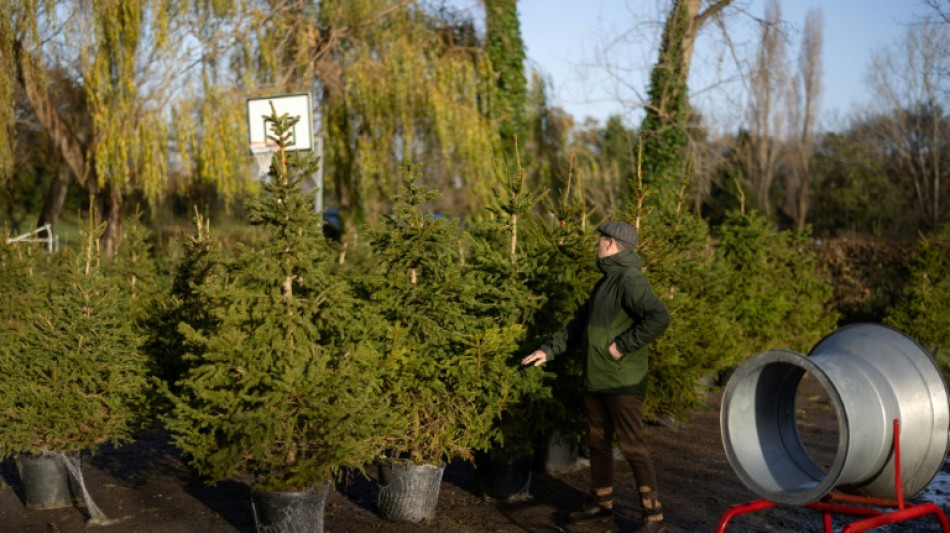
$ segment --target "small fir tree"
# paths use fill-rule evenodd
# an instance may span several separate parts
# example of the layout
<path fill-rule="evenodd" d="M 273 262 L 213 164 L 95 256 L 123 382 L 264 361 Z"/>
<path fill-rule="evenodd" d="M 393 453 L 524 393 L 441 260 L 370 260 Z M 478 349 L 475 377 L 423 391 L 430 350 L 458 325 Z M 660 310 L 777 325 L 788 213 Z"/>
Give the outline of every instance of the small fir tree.
<path fill-rule="evenodd" d="M 902 298 L 894 307 L 888 310 L 885 323 L 901 330 L 911 336 L 932 352 L 937 361 L 945 370 L 950 368 L 950 224 L 933 236 L 921 236 L 918 245 L 918 251 L 912 266 L 910 281 L 905 288 Z"/>
<path fill-rule="evenodd" d="M 314 161 L 305 162 L 284 150 L 296 119 L 274 113 L 268 117 L 278 149 L 261 196 L 248 202 L 251 222 L 265 229 L 265 239 L 237 247 L 236 256 L 225 258 L 223 268 L 211 268 L 215 275 L 205 276 L 203 244 L 197 243 L 192 265 L 183 268 L 184 275 L 202 283 L 194 289 L 201 302 L 193 323 L 185 322 L 179 327 L 192 351 L 185 356 L 186 373 L 176 384 L 177 393 L 169 395 L 174 407 L 163 420 L 197 471 L 215 481 L 246 473 L 254 474 L 254 487 L 265 490 L 303 490 L 339 474 L 344 467 L 360 468 L 378 452 L 381 440 L 395 422 L 383 404 L 384 362 L 360 340 L 366 334 L 364 325 L 376 322 L 359 308 L 346 281 L 332 270 L 335 257 L 323 236 L 321 216 L 313 211 L 313 200 L 297 186 L 313 169 Z"/>
<path fill-rule="evenodd" d="M 104 442 L 119 443 L 131 439 L 133 430 L 139 426 L 140 414 L 144 412 L 147 388 L 146 359 L 140 350 L 141 339 L 132 326 L 115 280 L 106 276 L 101 268 L 98 241 L 104 226 L 94 227 L 91 220 L 82 227 L 82 248 L 79 254 L 67 249 L 64 255 L 64 267 L 53 283 L 49 292 L 34 300 L 24 309 L 26 318 L 0 353 L 0 410 L 5 421 L 0 427 L 0 457 L 29 453 L 50 452 L 64 454 L 93 449 Z"/>
<path fill-rule="evenodd" d="M 837 313 L 832 310 L 832 288 L 822 276 L 809 232 L 779 232 L 772 229 L 764 215 L 757 212 L 748 213 L 730 212 L 719 229 L 719 241 L 716 251 L 718 257 L 725 265 L 729 290 L 723 297 L 720 308 L 728 314 L 737 326 L 734 333 L 740 340 L 740 350 L 744 357 L 769 349 L 784 348 L 806 353 L 824 336 L 833 330 L 837 322 Z"/>
<path fill-rule="evenodd" d="M 149 230 L 141 223 L 141 213 L 137 212 L 122 225 L 122 235 L 118 242 L 113 260 L 106 265 L 109 276 L 116 281 L 124 296 L 123 301 L 127 305 L 130 318 L 140 325 L 139 321 L 152 309 L 161 287 L 161 277 L 154 259 L 149 241 Z"/>
<path fill-rule="evenodd" d="M 25 327 L 27 317 L 23 310 L 33 308 L 45 300 L 51 289 L 51 281 L 56 276 L 55 269 L 59 264 L 60 254 L 50 254 L 44 249 L 25 243 L 10 243 L 0 239 L 0 294 L 5 295 L 0 300 L 0 346 L 9 346 L 12 336 Z"/>
<path fill-rule="evenodd" d="M 570 180 L 566 188 L 558 198 L 547 204 L 546 210 L 554 215 L 550 221 L 540 221 L 532 234 L 536 241 L 537 267 L 533 277 L 529 281 L 532 293 L 540 296 L 542 300 L 529 329 L 528 335 L 534 348 L 547 340 L 570 320 L 577 309 L 585 302 L 600 274 L 595 265 L 596 238 L 587 223 L 590 215 L 585 206 L 583 198 L 574 194 Z M 587 434 L 587 420 L 583 397 L 584 355 L 572 350 L 544 366 L 554 377 L 552 385 L 553 402 L 549 404 L 541 417 L 558 433 L 581 439 Z"/>
<path fill-rule="evenodd" d="M 728 277 L 712 251 L 707 225 L 702 219 L 688 213 L 657 210 L 645 217 L 641 226 L 639 251 L 643 260 L 643 270 L 654 291 L 668 309 L 672 319 L 669 329 L 651 345 L 649 390 L 644 402 L 644 417 L 649 420 L 687 422 L 692 411 L 703 406 L 706 390 L 700 383 L 707 378 L 716 378 L 719 372 L 737 361 L 739 344 L 727 311 L 720 305 L 729 288 L 726 284 Z"/>
<path fill-rule="evenodd" d="M 209 222 L 196 211 L 194 221 L 195 233 L 184 238 L 182 257 L 175 267 L 172 276 L 169 294 L 157 298 L 145 318 L 147 337 L 144 350 L 150 355 L 154 367 L 153 374 L 166 387 L 177 392 L 177 382 L 188 370 L 190 361 L 200 360 L 201 346 L 189 343 L 178 326 L 183 323 L 198 331 L 210 331 L 216 328 L 219 322 L 214 316 L 206 299 L 202 297 L 201 286 L 217 284 L 226 273 L 226 266 L 215 245 Z"/>

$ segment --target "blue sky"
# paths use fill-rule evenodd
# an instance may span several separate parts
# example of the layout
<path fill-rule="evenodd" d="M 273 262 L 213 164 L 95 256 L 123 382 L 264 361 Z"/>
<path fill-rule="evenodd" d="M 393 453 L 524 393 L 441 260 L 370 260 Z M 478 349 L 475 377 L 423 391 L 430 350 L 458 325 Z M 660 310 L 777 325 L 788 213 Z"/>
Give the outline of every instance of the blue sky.
<path fill-rule="evenodd" d="M 601 120 L 613 113 L 621 114 L 632 126 L 640 122 L 634 103 L 639 95 L 645 94 L 649 69 L 655 60 L 659 31 L 658 21 L 665 17 L 666 0 L 520 0 L 521 29 L 530 64 L 542 72 L 553 85 L 552 100 L 580 120 L 587 114 Z M 788 53 L 794 58 L 798 52 L 798 39 L 808 8 L 819 7 L 823 13 L 824 26 L 822 107 L 825 126 L 868 102 L 866 78 L 873 52 L 902 38 L 915 15 L 928 12 L 919 0 L 782 0 L 782 14 L 793 40 Z M 718 30 L 707 29 L 701 37 L 693 64 L 693 102 L 706 113 L 717 114 L 720 122 L 730 122 L 736 115 L 736 95 L 741 89 L 740 83 L 711 85 L 707 80 L 723 78 L 730 61 L 716 62 L 717 53 L 708 37 L 722 38 Z M 745 6 L 748 15 L 735 15 L 729 21 L 730 35 L 737 48 L 749 50 L 754 44 L 755 25 L 750 16 L 763 17 L 766 0 L 734 0 L 734 6 Z M 608 59 L 616 75 L 610 77 L 602 66 Z M 473 5 L 476 0 L 459 0 L 460 5 Z M 604 49 L 613 50 L 606 56 L 600 53 Z"/>

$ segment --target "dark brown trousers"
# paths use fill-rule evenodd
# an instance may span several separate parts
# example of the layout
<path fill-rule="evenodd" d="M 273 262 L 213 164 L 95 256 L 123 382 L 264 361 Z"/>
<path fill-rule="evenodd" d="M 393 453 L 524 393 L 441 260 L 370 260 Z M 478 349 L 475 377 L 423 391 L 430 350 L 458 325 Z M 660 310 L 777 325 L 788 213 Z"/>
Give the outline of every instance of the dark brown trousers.
<path fill-rule="evenodd" d="M 658 510 L 659 506 L 656 500 L 657 484 L 655 471 L 644 438 L 644 426 L 642 418 L 642 398 L 627 394 L 614 395 L 608 394 L 585 393 L 585 402 L 589 419 L 589 435 L 590 463 L 593 492 L 601 494 L 609 494 L 613 488 L 614 476 L 612 444 L 614 433 L 618 438 L 620 451 L 632 468 L 641 497 L 652 501 L 644 506 Z"/>

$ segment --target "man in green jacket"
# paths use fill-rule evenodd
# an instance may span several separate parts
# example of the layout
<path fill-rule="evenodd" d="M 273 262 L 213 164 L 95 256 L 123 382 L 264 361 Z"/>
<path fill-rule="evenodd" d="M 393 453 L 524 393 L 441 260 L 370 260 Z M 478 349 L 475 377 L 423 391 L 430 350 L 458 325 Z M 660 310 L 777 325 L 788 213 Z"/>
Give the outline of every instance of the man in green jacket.
<path fill-rule="evenodd" d="M 585 355 L 585 401 L 589 422 L 589 444 L 593 502 L 568 517 L 572 523 L 612 515 L 613 471 L 612 440 L 616 432 L 623 456 L 630 464 L 636 478 L 644 520 L 637 533 L 657 533 L 665 530 L 654 468 L 643 436 L 642 404 L 647 385 L 649 356 L 647 346 L 669 326 L 670 316 L 664 305 L 652 291 L 641 270 L 642 264 L 636 251 L 637 233 L 635 228 L 623 222 L 607 222 L 598 227 L 597 266 L 603 273 L 587 300 L 577 311 L 572 320 L 547 343 L 523 359 L 521 364 L 538 366 L 574 347 L 580 347 Z"/>

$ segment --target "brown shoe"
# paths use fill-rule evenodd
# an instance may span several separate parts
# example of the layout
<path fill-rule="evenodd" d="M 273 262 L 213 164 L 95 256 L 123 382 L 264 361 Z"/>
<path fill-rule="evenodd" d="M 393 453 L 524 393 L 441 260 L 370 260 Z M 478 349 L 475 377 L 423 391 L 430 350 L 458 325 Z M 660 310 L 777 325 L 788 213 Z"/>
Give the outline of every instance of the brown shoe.
<path fill-rule="evenodd" d="M 644 521 L 640 527 L 633 533 L 664 533 L 667 529 L 665 525 L 661 519 L 656 521 Z"/>
<path fill-rule="evenodd" d="M 611 508 L 602 506 L 596 502 L 585 507 L 578 511 L 570 513 L 568 516 L 568 523 L 576 523 L 603 518 L 611 517 L 613 513 Z"/>

